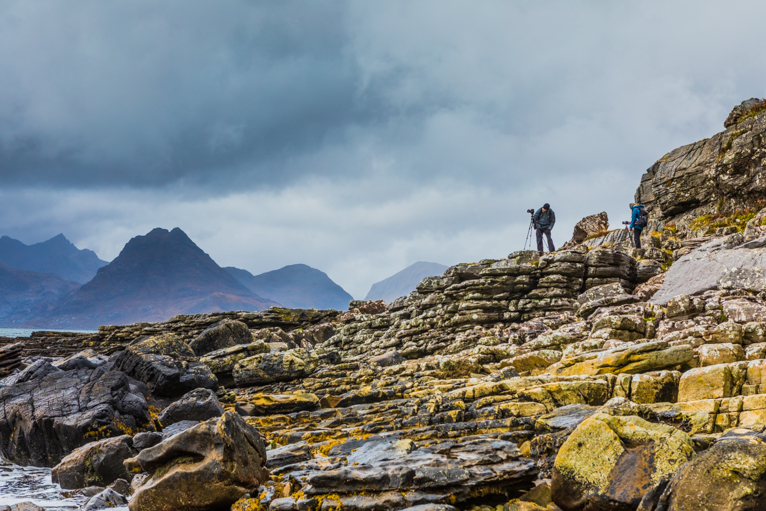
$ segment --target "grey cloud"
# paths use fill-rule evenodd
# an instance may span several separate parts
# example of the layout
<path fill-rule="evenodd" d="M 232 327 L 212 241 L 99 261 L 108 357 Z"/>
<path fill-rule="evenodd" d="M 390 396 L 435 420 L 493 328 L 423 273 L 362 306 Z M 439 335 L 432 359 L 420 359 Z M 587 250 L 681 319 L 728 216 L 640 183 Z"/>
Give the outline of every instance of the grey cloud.
<path fill-rule="evenodd" d="M 111 259 L 129 238 L 155 227 L 181 227 L 219 262 L 261 272 L 299 261 L 323 269 L 356 296 L 364 296 L 369 285 L 420 259 L 446 263 L 502 256 L 522 246 L 528 219 L 522 211 L 550 201 L 560 218 L 553 239 L 563 243 L 580 217 L 606 209 L 615 226 L 623 217 L 643 171 L 667 151 L 718 132 L 730 108 L 744 98 L 765 95 L 766 72 L 761 62 L 761 23 L 766 7 L 752 0 L 727 7 L 712 1 L 617 3 L 594 2 L 420 1 L 350 2 L 230 1 L 218 3 L 192 1 L 31 2 L 20 0 L 0 3 L 0 211 L 5 233 L 31 243 L 63 232 L 77 243 Z"/>
<path fill-rule="evenodd" d="M 661 140 L 665 147 L 708 134 L 739 94 L 737 88 L 765 77 L 752 65 L 711 76 L 711 66 L 725 68 L 735 46 L 744 60 L 757 57 L 754 19 L 716 8 L 716 3 L 626 4 L 543 2 L 531 5 L 503 2 L 347 2 L 235 1 L 214 4 L 199 1 L 30 3 L 20 0 L 0 6 L 0 176 L 8 186 L 159 186 L 183 183 L 205 187 L 208 194 L 224 193 L 232 187 L 282 187 L 308 176 L 354 177 L 375 171 L 368 160 L 351 167 L 336 165 L 329 174 L 318 171 L 313 162 L 329 152 L 353 152 L 362 140 L 395 163 L 389 172 L 418 177 L 423 184 L 445 175 L 468 181 L 478 172 L 489 178 L 529 176 L 529 169 L 554 175 L 592 167 L 596 149 L 612 165 L 649 165 Z"/>

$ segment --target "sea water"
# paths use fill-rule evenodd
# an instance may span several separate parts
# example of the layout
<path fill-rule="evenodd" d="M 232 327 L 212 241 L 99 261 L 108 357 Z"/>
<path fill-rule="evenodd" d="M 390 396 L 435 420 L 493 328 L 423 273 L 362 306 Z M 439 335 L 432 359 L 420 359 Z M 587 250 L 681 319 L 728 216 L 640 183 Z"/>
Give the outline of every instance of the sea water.
<path fill-rule="evenodd" d="M 0 505 L 10 505 L 22 502 L 31 502 L 46 509 L 59 510 L 75 510 L 86 503 L 88 498 L 80 495 L 76 495 L 71 492 L 64 491 L 56 484 L 52 483 L 50 469 L 33 467 L 20 467 L 0 460 Z"/>
<path fill-rule="evenodd" d="M 87 333 L 97 333 L 97 330 L 64 330 L 40 328 L 0 328 L 0 337 L 30 337 L 33 331 L 39 331 L 66 332 Z"/>

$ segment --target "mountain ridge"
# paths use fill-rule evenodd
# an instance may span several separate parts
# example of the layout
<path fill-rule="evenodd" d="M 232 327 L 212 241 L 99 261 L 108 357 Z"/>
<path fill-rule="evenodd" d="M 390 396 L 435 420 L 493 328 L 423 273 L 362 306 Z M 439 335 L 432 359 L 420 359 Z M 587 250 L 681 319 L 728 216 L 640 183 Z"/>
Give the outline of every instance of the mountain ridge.
<path fill-rule="evenodd" d="M 99 270 L 94 278 L 65 299 L 50 311 L 31 320 L 36 327 L 42 326 L 62 328 L 77 327 L 94 327 L 100 325 L 165 320 L 176 315 L 237 309 L 246 310 L 263 310 L 278 303 L 254 294 L 219 266 L 178 227 L 171 231 L 157 227 L 145 235 L 132 238 L 113 261 Z"/>
<path fill-rule="evenodd" d="M 252 274 L 246 270 L 233 267 L 223 268 L 251 291 L 274 300 L 287 307 L 303 309 L 309 308 L 345 310 L 353 297 L 322 271 L 303 264 L 293 264 L 268 272 L 257 275 Z"/>
<path fill-rule="evenodd" d="M 0 262 L 16 269 L 56 275 L 65 280 L 83 284 L 92 279 L 96 274 L 98 269 L 109 263 L 100 259 L 91 249 L 79 249 L 61 233 L 48 240 L 29 245 L 8 236 L 0 236 Z"/>
<path fill-rule="evenodd" d="M 52 308 L 63 298 L 77 290 L 80 286 L 78 283 L 67 281 L 54 274 L 29 271 L 10 267 L 10 266 L 0 262 L 0 288 L 3 292 L 0 296 L 0 325 L 8 327 L 25 325 L 30 318 L 43 314 Z"/>

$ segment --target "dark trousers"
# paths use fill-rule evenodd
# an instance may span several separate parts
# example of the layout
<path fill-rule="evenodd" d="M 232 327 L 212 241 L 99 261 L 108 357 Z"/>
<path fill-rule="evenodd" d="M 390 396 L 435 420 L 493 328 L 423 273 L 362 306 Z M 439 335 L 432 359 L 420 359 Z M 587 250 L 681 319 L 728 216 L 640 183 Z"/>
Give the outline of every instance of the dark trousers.
<path fill-rule="evenodd" d="M 641 249 L 641 239 L 640 239 L 642 232 L 642 228 L 633 227 L 633 231 L 634 241 L 635 248 L 640 249 Z"/>
<path fill-rule="evenodd" d="M 550 252 L 556 251 L 551 237 L 551 230 L 538 228 L 536 231 L 536 235 L 537 247 L 538 252 L 544 252 L 543 241 L 543 234 L 545 234 L 547 238 L 547 243 Z"/>

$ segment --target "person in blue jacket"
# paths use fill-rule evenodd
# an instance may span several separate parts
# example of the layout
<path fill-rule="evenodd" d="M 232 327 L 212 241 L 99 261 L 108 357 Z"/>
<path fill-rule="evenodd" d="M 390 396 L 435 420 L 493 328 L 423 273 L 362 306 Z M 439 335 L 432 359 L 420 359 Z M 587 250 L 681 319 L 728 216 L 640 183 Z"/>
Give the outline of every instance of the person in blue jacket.
<path fill-rule="evenodd" d="M 631 203 L 630 207 L 632 211 L 631 221 L 629 227 L 634 237 L 635 248 L 641 249 L 641 239 L 640 239 L 643 229 L 647 226 L 648 220 L 648 213 L 643 204 L 635 204 Z"/>
<path fill-rule="evenodd" d="M 551 236 L 551 232 L 556 220 L 554 212 L 550 209 L 550 205 L 546 203 L 533 214 L 533 221 L 536 232 L 537 249 L 539 253 L 543 253 L 543 235 L 547 236 L 547 243 L 550 252 L 556 251 Z"/>

